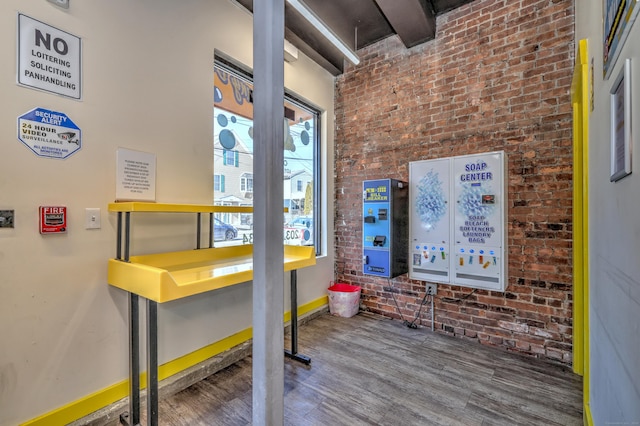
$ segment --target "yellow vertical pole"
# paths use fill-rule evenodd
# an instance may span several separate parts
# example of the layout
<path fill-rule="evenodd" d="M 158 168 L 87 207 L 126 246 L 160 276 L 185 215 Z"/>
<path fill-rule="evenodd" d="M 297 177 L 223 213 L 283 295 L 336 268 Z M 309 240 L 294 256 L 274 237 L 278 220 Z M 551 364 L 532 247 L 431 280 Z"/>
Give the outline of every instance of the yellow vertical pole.
<path fill-rule="evenodd" d="M 583 145 L 584 141 L 582 108 L 583 102 L 584 82 L 582 70 L 586 65 L 583 61 L 586 52 L 583 46 L 583 41 L 580 41 L 576 58 L 576 62 L 572 84 L 573 132 L 573 302 L 573 372 L 584 375 L 584 329 L 583 322 L 585 306 L 583 304 L 583 287 L 584 253 L 582 197 L 584 193 L 582 188 L 583 176 Z"/>
<path fill-rule="evenodd" d="M 587 39 L 579 41 L 575 68 L 572 84 L 573 126 L 573 261 L 573 368 L 574 372 L 583 376 L 583 399 L 585 424 L 593 424 L 589 407 L 589 281 L 588 258 L 588 149 L 590 98 L 590 87 Z"/>

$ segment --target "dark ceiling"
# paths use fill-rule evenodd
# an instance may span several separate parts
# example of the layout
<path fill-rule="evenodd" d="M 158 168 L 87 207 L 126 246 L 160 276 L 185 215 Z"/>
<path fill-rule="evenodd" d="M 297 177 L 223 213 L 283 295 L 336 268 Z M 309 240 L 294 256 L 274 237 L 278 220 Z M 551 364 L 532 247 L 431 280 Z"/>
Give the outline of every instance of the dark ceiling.
<path fill-rule="evenodd" d="M 470 2 L 473 0 L 304 0 L 305 4 L 348 46 L 355 51 L 392 35 L 397 34 L 407 48 L 412 47 L 435 38 L 436 16 Z M 285 2 L 285 38 L 302 52 L 334 75 L 342 74 L 344 67 L 344 55 L 329 42 L 294 9 Z M 253 0 L 236 0 L 240 5 L 253 12 Z"/>

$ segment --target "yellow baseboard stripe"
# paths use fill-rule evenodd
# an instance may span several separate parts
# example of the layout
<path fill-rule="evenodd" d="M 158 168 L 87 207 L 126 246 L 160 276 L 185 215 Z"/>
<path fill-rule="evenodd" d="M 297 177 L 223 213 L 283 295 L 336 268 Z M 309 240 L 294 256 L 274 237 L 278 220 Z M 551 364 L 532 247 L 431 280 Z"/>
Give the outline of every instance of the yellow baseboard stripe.
<path fill-rule="evenodd" d="M 583 406 L 583 421 L 584 425 L 589 426 L 593 426 L 594 424 L 592 416 L 590 409 L 590 405 L 586 402 Z"/>
<path fill-rule="evenodd" d="M 158 377 L 160 381 L 182 371 L 236 346 L 252 338 L 252 328 L 248 328 L 229 337 L 188 354 L 159 366 L 158 371 Z M 144 382 L 140 381 L 146 385 L 146 376 Z"/>
<path fill-rule="evenodd" d="M 74 402 L 64 406 L 22 424 L 23 425 L 34 425 L 38 426 L 51 425 L 64 425 L 69 423 L 123 398 L 128 394 L 128 380 L 126 380 L 99 391 Z"/>
<path fill-rule="evenodd" d="M 314 301 L 309 302 L 298 308 L 298 316 L 303 315 L 309 312 L 311 312 L 324 307 L 328 306 L 329 301 L 327 295 L 326 295 L 319 298 Z"/>
<path fill-rule="evenodd" d="M 79 419 L 120 400 L 129 394 L 129 380 L 127 379 L 89 395 L 21 424 L 21 426 L 39 426 L 64 425 Z M 223 352 L 247 341 L 252 338 L 252 328 L 248 328 L 221 340 L 159 366 L 158 373 L 159 380 L 165 379 Z M 325 296 L 298 307 L 298 315 L 302 315 L 328 305 L 328 297 Z M 146 373 L 142 373 L 140 381 L 142 388 L 146 387 Z M 291 312 L 287 311 L 284 315 L 284 322 L 290 321 Z"/>

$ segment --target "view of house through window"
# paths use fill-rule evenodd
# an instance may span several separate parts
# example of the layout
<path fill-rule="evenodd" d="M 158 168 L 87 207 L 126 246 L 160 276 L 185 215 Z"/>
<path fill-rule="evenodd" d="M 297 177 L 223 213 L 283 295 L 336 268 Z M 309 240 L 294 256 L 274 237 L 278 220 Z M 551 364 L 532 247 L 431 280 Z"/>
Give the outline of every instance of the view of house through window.
<path fill-rule="evenodd" d="M 214 204 L 228 206 L 253 206 L 253 123 L 252 84 L 249 78 L 217 62 L 214 68 Z M 315 245 L 317 253 L 320 249 L 318 235 L 319 230 L 316 212 L 318 208 L 316 200 L 318 160 L 318 112 L 285 95 L 284 113 L 284 179 L 283 240 L 286 245 Z M 221 213 L 216 215 L 214 238 L 216 245 L 253 244 L 253 225 L 252 214 L 236 213 Z"/>

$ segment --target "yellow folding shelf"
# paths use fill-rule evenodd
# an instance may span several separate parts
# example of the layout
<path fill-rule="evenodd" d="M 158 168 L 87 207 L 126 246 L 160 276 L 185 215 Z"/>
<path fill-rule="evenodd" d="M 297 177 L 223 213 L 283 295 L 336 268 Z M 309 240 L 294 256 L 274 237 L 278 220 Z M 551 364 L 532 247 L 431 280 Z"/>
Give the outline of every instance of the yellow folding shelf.
<path fill-rule="evenodd" d="M 211 248 L 144 255 L 130 256 L 129 262 L 117 259 L 109 259 L 108 272 L 108 284 L 156 302 L 161 303 L 253 280 L 252 244 L 217 248 Z M 109 211 L 122 213 L 145 212 L 172 213 L 214 213 L 225 212 L 248 213 L 253 212 L 253 207 L 201 205 L 139 202 L 118 202 L 109 204 Z M 314 247 L 306 246 L 292 246 L 284 245 L 284 271 L 290 271 L 309 266 L 315 265 L 315 254 Z"/>
<path fill-rule="evenodd" d="M 157 302 L 162 303 L 253 280 L 252 245 L 242 245 L 229 247 L 204 249 L 134 256 L 130 256 L 130 262 L 114 259 L 109 259 L 108 272 L 108 284 Z M 310 246 L 290 246 L 284 245 L 284 270 L 289 271 L 315 265 L 315 257 L 314 248 Z"/>

